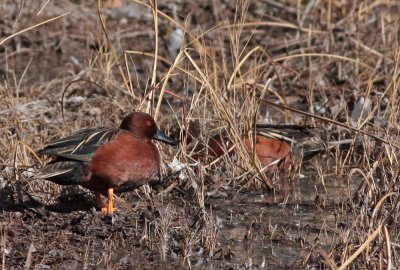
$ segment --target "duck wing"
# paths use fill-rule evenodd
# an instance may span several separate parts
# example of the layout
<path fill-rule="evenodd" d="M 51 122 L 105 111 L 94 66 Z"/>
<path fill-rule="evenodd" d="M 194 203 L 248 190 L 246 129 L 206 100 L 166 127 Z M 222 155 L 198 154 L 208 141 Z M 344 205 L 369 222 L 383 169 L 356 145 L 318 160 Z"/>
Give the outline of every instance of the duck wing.
<path fill-rule="evenodd" d="M 44 148 L 38 152 L 41 155 L 47 155 L 62 159 L 82 161 L 86 162 L 90 161 L 91 157 L 96 150 L 106 142 L 112 139 L 116 134 L 120 132 L 120 129 L 98 128 L 88 128 L 79 131 L 67 137 L 53 141 Z"/>
<path fill-rule="evenodd" d="M 312 131 L 315 127 L 314 126 L 300 125 L 287 125 L 265 124 L 256 124 L 257 133 L 263 136 L 276 139 L 283 140 L 289 143 L 296 143 L 306 138 L 312 137 L 313 135 Z"/>
<path fill-rule="evenodd" d="M 120 129 L 98 128 L 90 128 L 81 130 L 69 136 L 52 142 L 38 152 L 41 155 L 53 156 L 53 160 L 49 163 L 41 168 L 34 176 L 35 179 L 45 179 L 63 185 L 70 185 L 79 184 L 84 181 L 86 169 L 95 151 L 101 146 L 112 138 L 121 131 Z"/>
<path fill-rule="evenodd" d="M 88 163 L 79 161 L 67 160 L 62 161 L 54 161 L 42 167 L 33 177 L 35 179 L 45 179 L 58 184 L 63 185 L 76 185 L 82 183 L 85 179 L 85 174 Z"/>

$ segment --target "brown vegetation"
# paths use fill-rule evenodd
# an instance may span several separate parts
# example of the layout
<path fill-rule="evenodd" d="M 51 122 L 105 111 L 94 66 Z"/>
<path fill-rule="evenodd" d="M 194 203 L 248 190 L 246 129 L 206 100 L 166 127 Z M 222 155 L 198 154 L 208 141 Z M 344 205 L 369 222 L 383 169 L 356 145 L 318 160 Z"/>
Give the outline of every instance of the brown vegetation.
<path fill-rule="evenodd" d="M 398 144 L 399 124 L 399 28 L 400 4 L 396 1 L 312 1 L 138 1 L 5 1 L 0 2 L 0 214 L 0 253 L 3 269 L 162 269 L 180 266 L 187 268 L 298 269 L 397 269 L 400 265 Z M 64 188 L 46 181 L 32 180 L 32 176 L 45 161 L 35 154 L 45 143 L 84 127 L 117 126 L 124 114 L 133 110 L 150 111 L 164 132 L 180 138 L 180 149 L 172 149 L 158 144 L 162 158 L 161 183 L 116 197 L 122 211 L 105 217 L 94 210 L 94 196 L 80 187 Z M 255 138 L 255 122 L 306 125 L 316 126 L 315 136 L 326 145 L 326 151 L 303 165 L 299 161 L 283 174 L 270 175 L 246 148 L 242 138 Z M 218 134 L 230 139 L 234 154 L 225 154 L 198 162 L 193 158 L 197 144 L 204 144 Z"/>

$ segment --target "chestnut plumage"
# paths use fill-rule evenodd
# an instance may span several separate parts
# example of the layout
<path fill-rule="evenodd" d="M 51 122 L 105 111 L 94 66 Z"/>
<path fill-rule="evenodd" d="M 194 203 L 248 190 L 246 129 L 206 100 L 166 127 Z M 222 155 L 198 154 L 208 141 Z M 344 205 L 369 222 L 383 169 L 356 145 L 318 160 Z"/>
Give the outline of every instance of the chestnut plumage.
<path fill-rule="evenodd" d="M 113 201 L 113 193 L 130 191 L 147 183 L 157 175 L 160 167 L 160 154 L 152 139 L 158 140 L 167 144 L 174 145 L 178 144 L 175 140 L 165 135 L 157 126 L 154 120 L 150 115 L 140 112 L 133 112 L 123 119 L 119 128 L 114 129 L 104 128 L 90 128 L 79 131 L 68 137 L 54 141 L 41 150 L 39 154 L 52 156 L 53 160 L 37 173 L 36 178 L 42 178 L 63 185 L 80 185 L 95 192 L 97 201 L 102 212 L 109 213 L 114 212 Z M 102 202 L 100 194 L 108 196 L 108 206 Z"/>

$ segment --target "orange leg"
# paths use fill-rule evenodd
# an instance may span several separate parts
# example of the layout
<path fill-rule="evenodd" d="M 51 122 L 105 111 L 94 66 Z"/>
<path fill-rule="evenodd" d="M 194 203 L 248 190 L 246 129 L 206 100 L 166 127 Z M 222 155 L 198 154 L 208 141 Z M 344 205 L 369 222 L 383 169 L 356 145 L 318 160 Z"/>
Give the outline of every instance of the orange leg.
<path fill-rule="evenodd" d="M 108 190 L 108 203 L 107 214 L 110 214 L 114 212 L 114 210 L 116 210 L 113 206 L 113 189 L 111 188 L 109 189 Z"/>
<path fill-rule="evenodd" d="M 105 205 L 101 198 L 101 194 L 96 192 L 96 200 L 100 208 L 102 213 L 107 214 L 111 214 L 118 209 L 113 207 L 113 189 L 111 188 L 109 189 L 108 190 L 108 202 L 107 206 L 106 203 Z"/>

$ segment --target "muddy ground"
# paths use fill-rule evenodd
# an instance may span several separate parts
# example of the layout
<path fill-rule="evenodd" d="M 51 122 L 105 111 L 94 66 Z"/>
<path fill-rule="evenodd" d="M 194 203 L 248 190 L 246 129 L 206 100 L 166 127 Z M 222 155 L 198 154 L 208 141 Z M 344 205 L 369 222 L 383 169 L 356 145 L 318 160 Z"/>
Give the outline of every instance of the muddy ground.
<path fill-rule="evenodd" d="M 124 1 L 101 1 L 102 25 L 96 1 L 1 1 L 0 9 L 0 238 L 2 269 L 335 269 L 346 264 L 352 269 L 396 269 L 400 266 L 398 149 L 399 73 L 399 29 L 400 5 L 395 1 L 222 1 L 158 1 L 158 29 L 154 27 L 153 14 L 148 2 Z M 158 184 L 117 196 L 118 213 L 106 216 L 98 212 L 93 194 L 81 187 L 62 187 L 33 177 L 36 170 L 48 160 L 35 154 L 47 142 L 88 126 L 117 126 L 126 112 L 157 107 L 158 100 L 162 100 L 157 123 L 165 132 L 181 140 L 179 147 L 159 146 L 163 161 Z M 290 170 L 266 176 L 273 181 L 273 190 L 269 189 L 261 172 L 238 150 L 219 159 L 195 160 L 196 143 L 203 143 L 216 134 L 231 135 L 234 129 L 227 119 L 231 116 L 240 132 L 245 132 L 256 117 L 257 122 L 316 125 L 313 135 L 325 146 L 319 155 L 303 163 L 296 157 Z M 273 102 L 340 122 L 346 126 L 266 105 L 256 99 L 261 96 Z M 168 81 L 164 84 L 165 75 L 178 57 L 182 57 Z M 158 35 L 158 61 L 155 74 L 153 70 L 156 32 Z M 64 14 L 37 27 L 29 27 Z M 152 103 L 146 100 L 154 93 Z M 167 89 L 161 98 L 161 89 Z"/>

